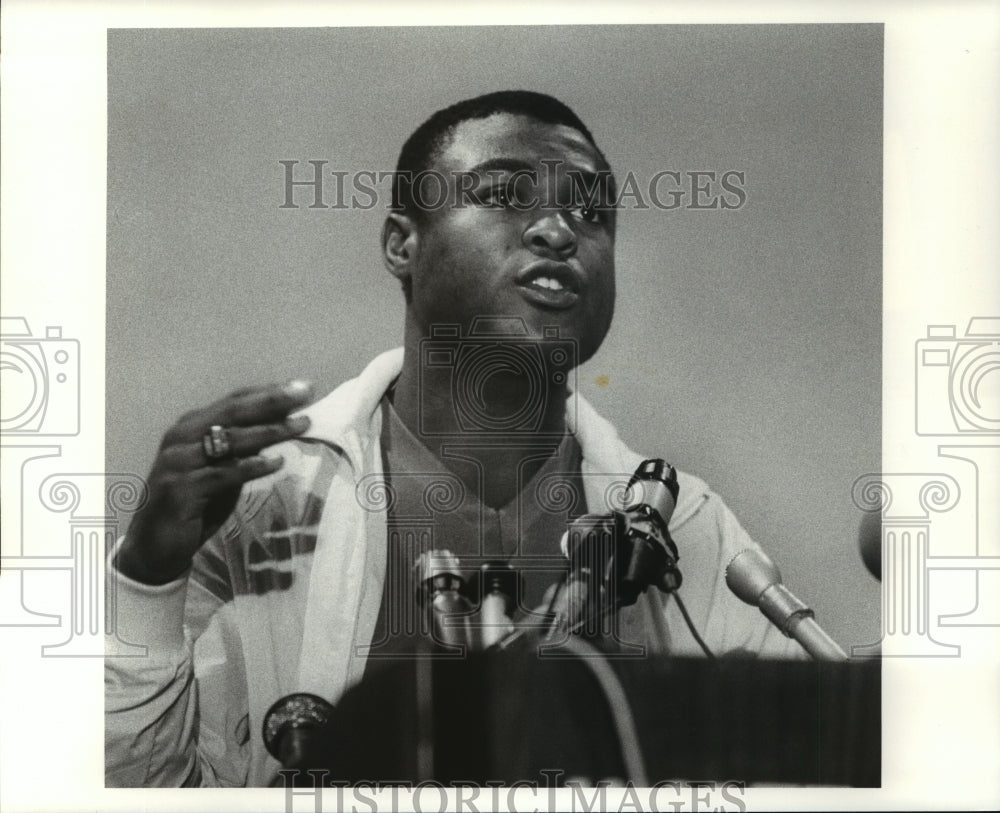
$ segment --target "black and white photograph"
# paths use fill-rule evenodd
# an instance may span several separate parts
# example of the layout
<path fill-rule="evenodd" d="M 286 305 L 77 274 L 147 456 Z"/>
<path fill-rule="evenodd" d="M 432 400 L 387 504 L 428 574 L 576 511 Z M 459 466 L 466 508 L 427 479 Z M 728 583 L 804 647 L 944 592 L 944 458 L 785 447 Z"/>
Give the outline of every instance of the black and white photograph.
<path fill-rule="evenodd" d="M 108 392 L 107 470 L 149 470 L 149 495 L 115 554 L 118 636 L 157 655 L 109 659 L 106 771 L 109 785 L 272 785 L 285 767 L 330 768 L 330 779 L 543 782 L 546 775 L 635 782 L 760 772 L 759 781 L 879 783 L 878 676 L 794 670 L 673 673 L 672 659 L 800 659 L 847 660 L 843 647 L 878 642 L 878 588 L 856 549 L 862 513 L 851 501 L 853 479 L 878 467 L 880 421 L 881 26 L 862 26 L 461 27 L 457 28 L 109 32 Z M 558 659 L 567 636 L 616 661 L 636 698 L 584 691 L 593 676 Z M 745 738 L 717 741 L 742 716 L 798 718 L 829 702 L 812 724 L 763 727 L 774 753 Z M 721 714 L 704 766 L 655 753 L 703 732 Z M 686 722 L 662 703 L 666 686 L 684 706 L 704 703 L 701 685 L 716 680 L 735 705 L 724 713 L 717 698 Z M 635 717 L 640 755 L 626 757 L 619 714 Z M 811 603 L 777 596 L 779 573 L 770 556 Z M 371 683 L 369 709 L 351 711 L 347 688 Z M 828 766 L 843 745 L 868 766 Z M 842 686 L 843 696 L 820 697 L 824 678 Z M 341 710 L 308 738 L 297 729 Z M 845 642 L 823 634 L 808 606 Z M 769 621 L 754 604 L 778 602 Z M 785 635 L 801 624 L 803 643 Z"/>
<path fill-rule="evenodd" d="M 978 297 L 962 300 L 956 270 L 902 272 L 926 239 L 922 167 L 898 157 L 921 113 L 899 114 L 918 92 L 892 70 L 900 16 L 775 18 L 531 19 L 293 15 L 280 22 L 264 12 L 252 16 L 106 15 L 79 44 L 104 91 L 85 136 L 99 184 L 57 187 L 90 202 L 64 239 L 99 247 L 101 273 L 90 286 L 39 266 L 38 291 L 4 263 L 4 358 L 4 638 L 52 684 L 80 675 L 74 698 L 86 706 L 86 799 L 109 809 L 471 809 L 852 809 L 913 803 L 906 771 L 938 746 L 897 733 L 915 685 L 964 679 L 995 709 L 996 629 L 1000 624 L 989 484 L 997 473 L 997 314 L 987 273 L 989 190 L 971 223 L 987 248 L 956 252 Z M 56 225 L 69 211 L 16 215 L 3 229 L 35 264 L 64 250 Z M 943 765 L 968 781 L 998 744 L 974 710 L 948 716 L 968 734 L 976 759 L 956 747 Z M 34 192 L 53 171 L 20 135 L 11 142 L 31 170 L 4 164 L 6 214 L 12 181 Z M 997 779 L 986 775 L 954 806 L 985 807 Z M 48 809 L 17 785 L 12 809 Z M 907 289 L 934 284 L 944 291 L 913 306 Z M 940 215 L 940 229 L 958 241 L 958 211 Z M 14 712 L 17 727 L 37 727 L 26 710 Z M 4 685 L 5 714 L 21 676 Z"/>

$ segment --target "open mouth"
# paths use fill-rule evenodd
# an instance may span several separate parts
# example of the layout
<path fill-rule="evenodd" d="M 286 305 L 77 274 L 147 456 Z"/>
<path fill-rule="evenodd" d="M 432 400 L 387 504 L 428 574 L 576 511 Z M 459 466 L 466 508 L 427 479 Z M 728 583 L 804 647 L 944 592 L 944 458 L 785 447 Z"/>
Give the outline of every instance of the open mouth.
<path fill-rule="evenodd" d="M 577 302 L 582 286 L 582 276 L 568 264 L 546 261 L 529 265 L 519 273 L 516 281 L 523 296 L 533 303 L 552 308 L 568 308 Z"/>

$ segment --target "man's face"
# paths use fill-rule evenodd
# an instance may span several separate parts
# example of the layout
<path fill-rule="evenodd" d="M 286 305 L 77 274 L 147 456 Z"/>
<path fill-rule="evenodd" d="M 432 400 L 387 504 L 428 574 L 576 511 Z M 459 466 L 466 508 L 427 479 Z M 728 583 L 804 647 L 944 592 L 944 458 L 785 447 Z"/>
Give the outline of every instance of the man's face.
<path fill-rule="evenodd" d="M 520 316 L 532 337 L 543 337 L 543 328 L 556 327 L 560 338 L 576 340 L 579 363 L 594 355 L 610 327 L 614 306 L 614 224 L 611 212 L 574 204 L 574 178 L 588 180 L 607 170 L 597 151 L 578 130 L 517 115 L 498 114 L 461 123 L 431 168 L 447 179 L 451 196 L 445 205 L 428 212 L 417 227 L 418 243 L 412 264 L 409 315 L 425 337 L 434 324 L 460 324 L 466 336 L 476 316 Z M 423 199 L 433 201 L 437 192 L 427 191 Z"/>

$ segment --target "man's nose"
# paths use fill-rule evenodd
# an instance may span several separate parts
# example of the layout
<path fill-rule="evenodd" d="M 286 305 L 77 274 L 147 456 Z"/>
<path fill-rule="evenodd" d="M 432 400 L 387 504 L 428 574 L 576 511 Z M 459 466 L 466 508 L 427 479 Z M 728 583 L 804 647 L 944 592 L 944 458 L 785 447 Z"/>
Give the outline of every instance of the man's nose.
<path fill-rule="evenodd" d="M 567 215 L 561 210 L 550 209 L 540 211 L 537 216 L 526 229 L 523 234 L 523 243 L 537 253 L 549 253 L 561 259 L 567 258 L 575 254 L 577 247 L 577 236 L 567 219 Z"/>

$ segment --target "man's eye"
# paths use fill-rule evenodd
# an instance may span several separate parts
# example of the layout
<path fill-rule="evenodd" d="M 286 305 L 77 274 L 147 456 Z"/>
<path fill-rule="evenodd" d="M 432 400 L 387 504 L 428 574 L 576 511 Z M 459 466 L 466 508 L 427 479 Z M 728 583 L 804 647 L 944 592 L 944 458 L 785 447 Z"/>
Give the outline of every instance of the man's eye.
<path fill-rule="evenodd" d="M 579 220 L 590 223 L 594 223 L 598 222 L 602 219 L 603 214 L 599 207 L 592 205 L 580 205 L 569 210 L 571 216 Z"/>
<path fill-rule="evenodd" d="M 480 204 L 493 208 L 515 208 L 519 210 L 526 210 L 532 208 L 536 203 L 534 188 L 519 178 L 517 181 L 510 181 L 493 185 L 480 194 L 479 198 Z"/>
<path fill-rule="evenodd" d="M 485 196 L 485 201 L 488 205 L 500 208 L 504 208 L 511 204 L 511 197 L 506 186 L 501 185 L 489 188 Z"/>

